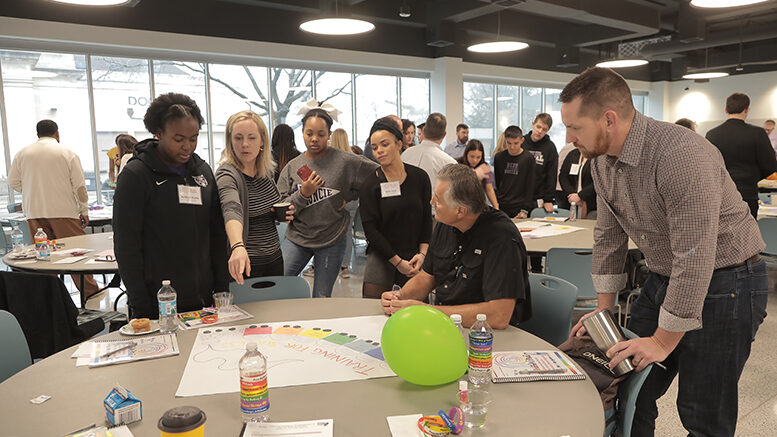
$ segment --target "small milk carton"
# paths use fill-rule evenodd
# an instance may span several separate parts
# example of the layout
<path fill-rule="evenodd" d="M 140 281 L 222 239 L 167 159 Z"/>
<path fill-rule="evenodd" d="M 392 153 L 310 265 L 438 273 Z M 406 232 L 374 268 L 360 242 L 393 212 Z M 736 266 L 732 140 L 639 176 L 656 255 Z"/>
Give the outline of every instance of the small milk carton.
<path fill-rule="evenodd" d="M 142 404 L 140 400 L 133 396 L 129 390 L 116 383 L 113 389 L 104 400 L 104 405 L 108 422 L 115 426 L 131 423 L 142 419 Z"/>

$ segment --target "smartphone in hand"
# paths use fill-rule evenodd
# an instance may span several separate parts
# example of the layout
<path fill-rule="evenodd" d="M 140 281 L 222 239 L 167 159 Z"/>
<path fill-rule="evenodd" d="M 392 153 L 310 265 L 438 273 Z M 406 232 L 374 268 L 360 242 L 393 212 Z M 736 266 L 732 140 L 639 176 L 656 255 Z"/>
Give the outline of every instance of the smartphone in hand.
<path fill-rule="evenodd" d="M 311 176 L 312 172 L 312 170 L 306 165 L 308 164 L 304 164 L 303 166 L 298 169 L 296 173 L 301 179 L 304 183 Z"/>

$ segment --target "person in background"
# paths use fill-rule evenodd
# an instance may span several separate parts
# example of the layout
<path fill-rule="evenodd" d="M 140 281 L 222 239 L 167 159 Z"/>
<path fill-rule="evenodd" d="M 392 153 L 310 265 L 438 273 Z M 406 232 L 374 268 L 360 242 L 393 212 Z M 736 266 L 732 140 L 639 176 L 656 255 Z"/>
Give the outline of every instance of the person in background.
<path fill-rule="evenodd" d="M 427 254 L 432 225 L 430 200 L 431 192 L 429 177 L 424 170 L 402 162 L 400 155 L 405 135 L 394 124 L 379 120 L 371 127 L 370 139 L 374 154 L 381 166 L 365 177 L 360 194 L 360 212 L 368 244 L 362 297 L 379 298 L 384 291 L 391 290 L 393 285 L 403 286 L 408 279 L 418 273 Z"/>
<path fill-rule="evenodd" d="M 354 252 L 354 243 L 353 228 L 356 212 L 359 208 L 359 199 L 346 202 L 346 208 L 351 218 L 349 230 L 346 235 L 346 242 L 345 253 L 341 267 L 340 273 L 340 277 L 345 278 L 350 278 L 350 265 Z M 347 132 L 343 128 L 339 128 L 332 132 L 330 143 L 331 147 L 351 153 L 355 153 L 349 144 Z"/>
<path fill-rule="evenodd" d="M 693 121 L 687 118 L 681 118 L 676 121 L 675 120 L 675 124 L 685 127 L 695 132 L 696 130 L 696 123 Z"/>
<path fill-rule="evenodd" d="M 117 146 L 119 150 L 119 154 L 120 162 L 117 177 L 121 172 L 129 161 L 133 156 L 134 152 L 134 147 L 138 142 L 133 136 L 126 134 L 121 134 L 116 137 L 115 141 Z"/>
<path fill-rule="evenodd" d="M 557 177 L 556 190 L 556 202 L 559 208 L 564 209 L 569 209 L 571 205 L 569 203 L 560 183 L 560 176 L 561 166 L 560 164 Z M 574 144 L 568 142 L 562 149 L 559 153 L 559 162 L 563 163 L 566 157 L 574 148 Z"/>
<path fill-rule="evenodd" d="M 85 235 L 84 228 L 89 224 L 88 211 L 88 196 L 81 162 L 77 153 L 60 143 L 60 135 L 57 123 L 52 120 L 40 120 L 36 126 L 38 141 L 23 148 L 14 157 L 8 177 L 8 184 L 14 190 L 22 193 L 22 210 L 26 216 L 30 235 L 34 236 L 38 228 L 43 229 L 50 241 L 72 236 Z M 91 275 L 83 275 L 83 294 L 86 299 L 98 293 L 98 286 Z M 81 275 L 72 275 L 73 282 L 81 289 Z"/>
<path fill-rule="evenodd" d="M 213 306 L 212 292 L 228 291 L 227 255 L 228 245 L 216 181 L 209 165 L 195 153 L 201 126 L 204 121 L 199 108 L 193 99 L 183 94 L 170 93 L 159 96 L 151 102 L 144 117 L 144 126 L 156 137 L 142 141 L 135 146 L 135 156 L 119 175 L 113 209 L 114 247 L 121 277 L 126 287 L 128 303 L 132 317 L 158 318 L 157 293 L 163 280 L 169 280 L 178 293 L 177 308 L 179 312 L 191 311 Z"/>
<path fill-rule="evenodd" d="M 598 294 L 598 309 L 612 309 L 629 276 L 624 269 L 630 238 L 644 255 L 650 272 L 632 308 L 627 327 L 640 337 L 619 342 L 607 351 L 610 369 L 629 358 L 638 372 L 655 362 L 662 362 L 665 367 L 652 366 L 639 392 L 631 432 L 634 437 L 655 435 L 656 400 L 664 395 L 676 377 L 680 381 L 676 396 L 677 412 L 689 436 L 734 436 L 738 414 L 738 383 L 758 328 L 765 316 L 769 286 L 765 262 L 758 255 L 765 247 L 758 228 L 725 168 L 721 155 L 707 140 L 685 128 L 645 116 L 634 109 L 631 92 L 625 79 L 612 69 L 591 67 L 576 77 L 560 92 L 561 114 L 567 137 L 590 161 L 599 204 L 592 256 L 592 280 Z M 569 335 L 584 335 L 585 329 L 579 321 Z"/>
<path fill-rule="evenodd" d="M 402 162 L 415 166 L 425 170 L 430 180 L 430 186 L 433 187 L 436 180 L 436 175 L 445 165 L 457 162 L 442 150 L 440 145 L 445 136 L 447 121 L 444 115 L 439 113 L 432 113 L 427 117 L 424 130 L 424 141 L 418 145 L 407 150 L 402 155 Z M 430 196 L 432 195 L 432 191 L 430 187 Z"/>
<path fill-rule="evenodd" d="M 558 171 L 558 153 L 555 145 L 547 134 L 552 126 L 552 117 L 546 113 L 541 113 L 536 116 L 532 126 L 532 130 L 524 136 L 523 149 L 527 151 L 534 157 L 536 166 L 534 187 L 535 185 L 537 203 L 548 213 L 552 213 L 554 209 L 553 203 L 555 196 L 555 188 Z"/>
<path fill-rule="evenodd" d="M 525 142 L 521 129 L 517 126 L 512 125 L 504 130 L 506 149 L 495 156 L 494 161 L 494 173 L 496 185 L 498 202 L 501 210 L 505 212 L 510 218 L 527 218 L 531 210 L 536 204 L 534 198 L 535 188 L 534 188 L 536 165 L 533 157 L 523 149 L 521 145 Z"/>
<path fill-rule="evenodd" d="M 414 146 L 415 144 L 414 142 L 416 134 L 416 128 L 415 124 L 411 120 L 405 119 L 401 119 L 402 125 L 403 141 L 403 145 L 402 152 L 408 148 Z"/>
<path fill-rule="evenodd" d="M 775 120 L 767 119 L 764 124 L 764 129 L 767 134 L 771 144 L 777 154 L 777 131 L 775 131 Z"/>
<path fill-rule="evenodd" d="M 346 243 L 346 238 L 351 228 L 351 216 L 345 209 L 346 203 L 356 199 L 365 177 L 379 166 L 359 155 L 330 147 L 329 143 L 333 121 L 330 115 L 320 107 L 307 111 L 302 120 L 302 129 L 307 151 L 290 161 L 281 172 L 278 185 L 283 201 L 292 203 L 295 208 L 294 218 L 288 227 L 285 238 L 281 245 L 284 257 L 286 276 L 298 276 L 312 257 L 314 266 L 313 297 L 330 297 L 342 265 Z"/>
<path fill-rule="evenodd" d="M 444 151 L 450 156 L 455 159 L 459 159 L 462 155 L 467 143 L 469 139 L 468 135 L 469 131 L 469 126 L 463 123 L 459 123 L 456 128 L 456 140 L 450 143 L 445 147 Z"/>
<path fill-rule="evenodd" d="M 753 217 L 757 218 L 759 206 L 757 182 L 777 171 L 777 160 L 775 154 L 765 130 L 745 122 L 748 115 L 750 100 L 746 94 L 740 93 L 734 93 L 727 98 L 725 108 L 728 118 L 724 123 L 708 131 L 705 138 L 720 150 L 727 169 L 743 199 L 749 206 Z"/>
<path fill-rule="evenodd" d="M 364 145 L 363 156 L 377 163 L 377 161 L 372 153 L 372 149 L 369 138 L 366 138 Z M 403 130 L 403 122 L 398 116 L 393 114 L 390 114 L 380 118 L 386 120 L 390 120 L 394 122 L 401 131 Z"/>
<path fill-rule="evenodd" d="M 274 173 L 274 179 L 276 183 L 279 177 L 280 171 L 285 167 L 288 162 L 297 157 L 300 153 L 296 146 L 293 129 L 288 124 L 278 124 L 273 131 L 271 142 L 272 155 L 273 159 L 276 164 Z"/>
<path fill-rule="evenodd" d="M 424 128 L 426 123 L 424 122 L 419 124 L 418 123 L 416 131 L 418 139 L 418 144 L 420 144 L 424 139 Z"/>
<path fill-rule="evenodd" d="M 226 123 L 225 136 L 225 143 L 218 169 L 215 175 L 231 253 L 228 263 L 230 277 L 239 284 L 244 284 L 244 278 L 271 276 L 282 276 L 284 272 L 282 255 L 272 205 L 280 200 L 280 195 L 273 179 L 275 164 L 272 159 L 269 144 L 269 137 L 265 124 L 257 114 L 251 111 L 241 111 L 231 116 Z M 289 209 L 288 215 L 293 215 L 293 209 Z"/>
<path fill-rule="evenodd" d="M 499 153 L 505 150 L 506 150 L 506 146 L 504 136 L 504 132 L 502 132 L 498 138 L 496 144 L 496 146 L 491 156 L 491 163 L 493 167 L 493 165 L 495 156 Z"/>
<path fill-rule="evenodd" d="M 469 141 L 460 160 L 459 158 L 459 163 L 466 165 L 473 169 L 476 173 L 483 186 L 486 198 L 495 209 L 499 209 L 499 205 L 494 188 L 494 175 L 490 167 L 484 160 L 485 151 L 482 143 L 478 140 L 473 139 Z"/>
<path fill-rule="evenodd" d="M 468 166 L 457 164 L 446 165 L 439 173 L 431 202 L 437 212 L 438 224 L 434 230 L 430 245 L 421 270 L 398 291 L 385 291 L 380 298 L 384 313 L 390 315 L 403 308 L 413 305 L 427 305 L 422 302 L 434 291 L 438 304 L 433 307 L 447 314 L 461 314 L 464 326 L 472 326 L 478 313 L 486 314 L 490 325 L 496 329 L 504 329 L 509 325 L 515 326 L 531 317 L 531 297 L 526 258 L 527 252 L 518 229 L 505 214 L 486 205 L 480 182 Z"/>
<path fill-rule="evenodd" d="M 573 150 L 568 153 L 560 168 L 559 179 L 562 189 L 564 198 L 567 204 L 574 202 L 579 212 L 579 218 L 583 219 L 588 218 L 596 218 L 592 214 L 596 209 L 596 194 L 591 173 L 590 162 L 586 157 L 581 154 L 579 150 L 573 147 Z"/>

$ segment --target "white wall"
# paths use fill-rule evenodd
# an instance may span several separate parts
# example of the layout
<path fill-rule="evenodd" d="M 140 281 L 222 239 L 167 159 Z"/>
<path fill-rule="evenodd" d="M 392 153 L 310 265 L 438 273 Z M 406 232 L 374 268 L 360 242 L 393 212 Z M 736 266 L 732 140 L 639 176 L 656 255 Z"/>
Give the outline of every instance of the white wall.
<path fill-rule="evenodd" d="M 777 72 L 765 72 L 732 76 L 711 80 L 705 83 L 696 83 L 691 80 L 686 80 L 668 83 L 666 87 L 666 95 L 663 120 L 672 122 L 680 118 L 690 118 L 698 123 L 698 132 L 703 135 L 711 128 L 721 123 L 726 119 L 725 108 L 726 98 L 734 92 L 741 92 L 747 94 L 751 100 L 749 115 L 747 121 L 760 127 L 766 119 L 777 119 Z"/>

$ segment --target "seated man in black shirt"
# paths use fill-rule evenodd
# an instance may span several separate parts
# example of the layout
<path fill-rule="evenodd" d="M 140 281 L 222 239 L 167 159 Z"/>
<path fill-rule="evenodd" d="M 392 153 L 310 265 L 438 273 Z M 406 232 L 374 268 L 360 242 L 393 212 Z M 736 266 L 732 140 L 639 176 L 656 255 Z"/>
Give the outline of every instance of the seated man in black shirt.
<path fill-rule="evenodd" d="M 401 290 L 382 293 L 381 300 L 384 312 L 389 315 L 409 305 L 423 305 L 423 301 L 432 291 L 436 292 L 437 308 L 446 314 L 461 314 L 464 326 L 472 326 L 478 313 L 486 314 L 490 325 L 496 329 L 505 329 L 509 324 L 516 326 L 531 316 L 530 295 L 525 246 L 515 225 L 505 214 L 486 205 L 483 189 L 474 171 L 462 164 L 449 164 L 438 173 L 431 202 L 437 212 L 435 217 L 438 221 L 421 271 L 409 280 Z"/>

